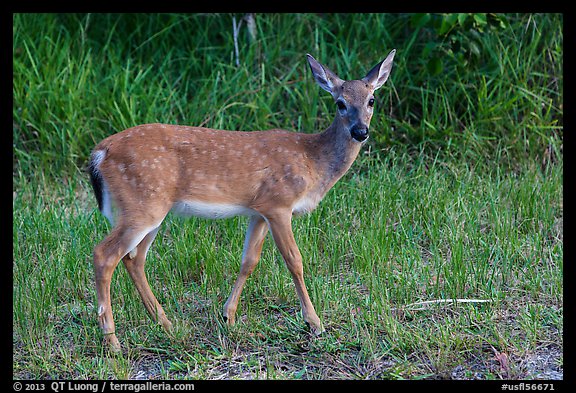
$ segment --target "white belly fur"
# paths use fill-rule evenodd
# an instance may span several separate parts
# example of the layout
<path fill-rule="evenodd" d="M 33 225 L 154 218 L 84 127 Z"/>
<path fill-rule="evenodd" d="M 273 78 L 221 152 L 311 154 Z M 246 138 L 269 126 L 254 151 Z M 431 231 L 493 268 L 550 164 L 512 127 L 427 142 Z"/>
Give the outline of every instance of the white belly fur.
<path fill-rule="evenodd" d="M 218 219 L 234 217 L 238 215 L 249 216 L 258 214 L 252 209 L 239 205 L 231 204 L 211 203 L 195 201 L 180 201 L 173 204 L 171 211 L 176 214 L 183 216 L 195 216 L 210 219 Z"/>

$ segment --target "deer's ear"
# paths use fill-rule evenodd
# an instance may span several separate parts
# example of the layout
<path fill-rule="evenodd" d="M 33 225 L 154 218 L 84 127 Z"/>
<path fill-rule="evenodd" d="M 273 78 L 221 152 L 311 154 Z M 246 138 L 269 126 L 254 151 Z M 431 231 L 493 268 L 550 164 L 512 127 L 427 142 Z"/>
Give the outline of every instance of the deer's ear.
<path fill-rule="evenodd" d="M 334 96 L 336 92 L 336 88 L 342 85 L 343 81 L 334 73 L 320 63 L 309 54 L 307 54 L 307 59 L 311 70 L 316 81 L 321 88 L 329 92 Z"/>
<path fill-rule="evenodd" d="M 379 88 L 385 83 L 389 76 L 392 68 L 393 60 L 396 51 L 394 48 L 388 55 L 385 60 L 379 63 L 368 72 L 368 73 L 362 80 L 369 84 L 373 87 L 373 91 Z"/>

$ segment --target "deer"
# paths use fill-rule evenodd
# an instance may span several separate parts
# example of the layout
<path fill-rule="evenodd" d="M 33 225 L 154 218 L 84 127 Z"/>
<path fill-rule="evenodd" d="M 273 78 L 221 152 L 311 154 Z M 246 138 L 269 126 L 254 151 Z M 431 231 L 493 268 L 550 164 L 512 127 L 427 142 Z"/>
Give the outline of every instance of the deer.
<path fill-rule="evenodd" d="M 172 323 L 150 288 L 144 269 L 147 253 L 168 213 L 184 216 L 195 216 L 208 219 L 221 219 L 240 215 L 249 217 L 241 259 L 240 270 L 229 296 L 223 307 L 223 319 L 229 327 L 235 324 L 236 311 L 244 285 L 258 263 L 266 236 L 269 231 L 292 277 L 301 308 L 301 314 L 314 336 L 322 334 L 325 329 L 312 304 L 303 277 L 303 260 L 292 230 L 292 218 L 313 211 L 326 194 L 349 169 L 368 139 L 375 100 L 373 93 L 385 83 L 391 72 L 395 49 L 385 59 L 372 68 L 363 79 L 344 81 L 308 53 L 307 62 L 317 84 L 332 95 L 338 110 L 330 126 L 320 133 L 304 133 L 278 129 L 251 131 L 231 131 L 199 127 L 163 124 L 144 124 L 135 126 L 107 137 L 93 148 L 88 165 L 88 171 L 99 210 L 111 224 L 111 231 L 93 250 L 93 263 L 97 300 L 98 324 L 103 336 L 103 345 L 116 352 L 122 349 L 116 334 L 111 304 L 110 286 L 113 273 L 121 259 L 151 319 L 169 332 L 172 328 Z"/>

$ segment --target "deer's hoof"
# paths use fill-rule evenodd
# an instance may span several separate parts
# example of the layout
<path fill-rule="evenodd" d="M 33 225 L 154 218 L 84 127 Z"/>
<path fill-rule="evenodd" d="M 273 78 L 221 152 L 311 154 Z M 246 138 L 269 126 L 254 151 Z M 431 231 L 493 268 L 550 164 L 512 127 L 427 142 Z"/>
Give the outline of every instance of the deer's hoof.
<path fill-rule="evenodd" d="M 110 352 L 115 353 L 120 353 L 121 351 L 121 346 L 119 341 L 114 333 L 104 335 L 103 344 L 105 348 L 107 348 Z"/>

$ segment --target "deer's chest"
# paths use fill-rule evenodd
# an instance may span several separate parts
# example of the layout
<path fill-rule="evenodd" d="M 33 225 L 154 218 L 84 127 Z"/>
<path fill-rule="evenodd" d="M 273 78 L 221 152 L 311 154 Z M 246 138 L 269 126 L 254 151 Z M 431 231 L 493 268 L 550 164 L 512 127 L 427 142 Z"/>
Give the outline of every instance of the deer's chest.
<path fill-rule="evenodd" d="M 293 214 L 298 215 L 308 213 L 312 211 L 316 208 L 323 197 L 325 193 L 318 190 L 311 190 L 296 200 L 292 208 Z"/>

